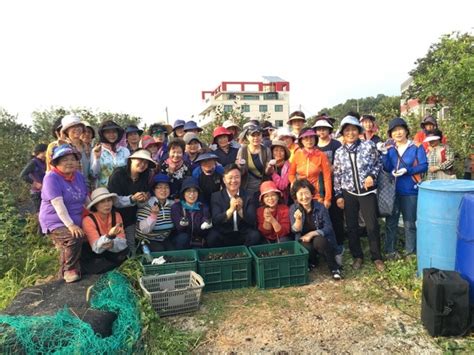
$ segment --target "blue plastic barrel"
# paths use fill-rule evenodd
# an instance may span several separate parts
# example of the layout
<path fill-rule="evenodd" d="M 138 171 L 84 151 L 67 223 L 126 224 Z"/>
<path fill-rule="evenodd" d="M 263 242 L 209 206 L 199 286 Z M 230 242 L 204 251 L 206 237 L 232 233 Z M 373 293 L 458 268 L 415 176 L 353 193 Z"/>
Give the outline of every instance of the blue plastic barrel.
<path fill-rule="evenodd" d="M 457 237 L 457 223 L 460 203 L 465 193 L 474 192 L 474 181 L 466 180 L 434 180 L 420 183 L 417 208 L 417 248 L 418 276 L 422 276 L 422 269 L 433 267 L 444 270 L 454 270 L 455 268 Z"/>
<path fill-rule="evenodd" d="M 471 194 L 465 194 L 461 202 L 459 210 L 459 216 L 457 232 L 457 240 L 456 259 L 455 270 L 459 272 L 463 278 L 469 282 L 470 286 L 470 300 L 471 304 L 474 304 L 474 194 L 470 193 Z"/>

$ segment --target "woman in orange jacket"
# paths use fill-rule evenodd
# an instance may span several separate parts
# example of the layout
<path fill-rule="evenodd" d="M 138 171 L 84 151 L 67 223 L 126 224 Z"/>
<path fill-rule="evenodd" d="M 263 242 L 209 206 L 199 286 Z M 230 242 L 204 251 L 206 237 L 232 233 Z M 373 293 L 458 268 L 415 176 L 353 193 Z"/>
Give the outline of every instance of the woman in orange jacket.
<path fill-rule="evenodd" d="M 306 179 L 314 186 L 316 191 L 314 197 L 318 202 L 323 203 L 326 208 L 329 208 L 331 204 L 332 192 L 331 169 L 329 161 L 324 153 L 317 149 L 317 136 L 314 130 L 310 129 L 304 129 L 300 134 L 298 140 L 301 149 L 295 151 L 290 167 L 289 176 L 290 183 L 292 184 L 297 180 Z M 326 191 L 324 199 L 320 196 L 319 179 L 321 172 L 323 176 L 324 190 Z"/>

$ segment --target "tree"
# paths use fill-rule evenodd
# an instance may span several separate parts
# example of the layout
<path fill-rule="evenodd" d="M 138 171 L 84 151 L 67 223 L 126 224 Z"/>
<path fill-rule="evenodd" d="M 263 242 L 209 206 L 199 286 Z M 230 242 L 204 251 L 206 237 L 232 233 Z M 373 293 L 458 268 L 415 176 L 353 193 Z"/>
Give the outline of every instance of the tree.
<path fill-rule="evenodd" d="M 449 107 L 449 119 L 439 121 L 440 128 L 448 138 L 449 144 L 464 157 L 472 150 L 474 113 L 474 36 L 467 33 L 454 32 L 442 36 L 438 42 L 431 45 L 426 55 L 415 62 L 416 67 L 409 73 L 414 80 L 404 95 L 404 99 L 417 99 L 422 103 L 434 103 L 434 113 L 438 112 L 443 106 Z"/>
<path fill-rule="evenodd" d="M 47 142 L 54 140 L 52 133 L 52 127 L 57 118 L 61 118 L 68 114 L 73 113 L 79 115 L 83 121 L 86 121 L 96 128 L 100 125 L 100 123 L 106 120 L 112 120 L 122 127 L 125 127 L 130 124 L 140 125 L 141 118 L 136 116 L 132 116 L 128 114 L 120 113 L 103 112 L 95 113 L 86 108 L 74 108 L 66 109 L 62 107 L 56 108 L 53 107 L 43 111 L 35 111 L 32 113 L 33 119 L 33 129 L 36 134 L 36 139 Z"/>
<path fill-rule="evenodd" d="M 18 123 L 16 117 L 4 110 L 0 108 L 0 145 L 2 148 L 0 151 L 0 163 L 1 167 L 0 174 L 0 181 L 4 182 L 17 196 L 23 192 L 18 183 L 20 172 L 31 156 L 34 146 L 39 142 L 35 140 L 29 127 L 23 124 Z"/>
<path fill-rule="evenodd" d="M 244 116 L 241 111 L 241 105 L 234 106 L 233 111 L 224 111 L 222 105 L 221 105 L 214 108 L 215 115 L 215 119 L 211 123 L 207 125 L 203 128 L 203 132 L 201 132 L 200 137 L 206 142 L 212 143 L 213 137 L 212 133 L 215 128 L 222 125 L 224 121 L 230 119 L 240 127 L 242 128 L 245 123 L 250 120 Z"/>
<path fill-rule="evenodd" d="M 386 134 L 388 123 L 391 119 L 400 115 L 400 96 L 387 96 L 379 93 L 376 97 L 370 97 L 355 99 L 349 99 L 345 102 L 337 105 L 331 108 L 325 108 L 320 110 L 319 114 L 326 113 L 330 116 L 335 118 L 340 121 L 350 111 L 355 111 L 361 114 L 370 114 L 376 117 L 379 128 L 379 134 L 384 138 Z M 312 126 L 316 120 L 316 116 L 308 118 L 308 125 Z"/>

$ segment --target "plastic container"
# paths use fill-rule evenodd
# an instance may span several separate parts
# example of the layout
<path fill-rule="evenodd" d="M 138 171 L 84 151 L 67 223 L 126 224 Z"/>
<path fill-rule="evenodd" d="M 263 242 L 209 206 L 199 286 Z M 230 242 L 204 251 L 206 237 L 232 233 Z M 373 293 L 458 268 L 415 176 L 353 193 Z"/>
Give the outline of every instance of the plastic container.
<path fill-rule="evenodd" d="M 160 316 L 169 316 L 198 310 L 199 308 L 202 290 L 205 284 L 201 276 L 193 271 L 186 271 L 184 272 L 177 272 L 173 274 L 144 276 L 139 279 L 140 286 L 147 297 L 151 299 L 152 306 Z"/>
<path fill-rule="evenodd" d="M 193 271 L 197 272 L 197 255 L 195 250 L 190 249 L 188 250 L 169 251 L 161 252 L 155 252 L 151 253 L 152 259 L 162 256 L 166 257 L 166 256 L 178 258 L 186 258 L 188 261 L 174 262 L 167 263 L 160 265 L 153 265 L 149 264 L 146 258 L 143 255 L 140 260 L 145 275 L 162 274 L 166 274 L 173 273 L 177 271 Z"/>
<path fill-rule="evenodd" d="M 249 249 L 253 257 L 253 262 L 256 285 L 260 288 L 275 288 L 298 285 L 304 285 L 309 282 L 308 271 L 308 251 L 298 242 L 291 241 L 289 242 L 252 246 Z M 260 253 L 270 253 L 280 249 L 288 252 L 288 255 L 266 256 L 262 257 Z"/>
<path fill-rule="evenodd" d="M 461 202 L 459 210 L 459 215 L 457 233 L 457 240 L 456 259 L 455 270 L 459 272 L 463 278 L 469 282 L 470 286 L 470 303 L 474 305 L 474 194 L 465 194 Z"/>
<path fill-rule="evenodd" d="M 248 287 L 250 287 L 252 282 L 252 257 L 246 246 L 235 246 L 229 247 L 202 249 L 197 249 L 198 261 L 198 267 L 199 273 L 203 278 L 206 285 L 204 291 L 220 291 Z M 203 261 L 202 258 L 215 253 L 221 254 L 230 253 L 242 253 L 246 256 L 240 258 Z"/>
<path fill-rule="evenodd" d="M 418 276 L 422 276 L 422 269 L 433 267 L 443 270 L 453 271 L 455 269 L 457 234 L 457 222 L 459 210 L 459 206 L 465 193 L 470 192 L 474 192 L 474 181 L 462 180 L 435 180 L 431 181 L 426 181 L 420 184 L 419 189 L 417 212 L 417 244 Z"/>

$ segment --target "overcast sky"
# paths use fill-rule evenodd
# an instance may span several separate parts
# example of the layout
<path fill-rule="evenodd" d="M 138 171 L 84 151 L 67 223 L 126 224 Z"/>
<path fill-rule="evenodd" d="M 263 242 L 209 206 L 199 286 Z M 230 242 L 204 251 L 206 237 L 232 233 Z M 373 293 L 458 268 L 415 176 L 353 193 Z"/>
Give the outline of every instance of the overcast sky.
<path fill-rule="evenodd" d="M 201 90 L 214 90 L 222 81 L 257 81 L 264 75 L 278 76 L 290 82 L 290 105 L 292 111 L 300 106 L 308 116 L 323 108 L 343 102 L 347 99 L 385 94 L 398 96 L 401 83 L 407 78 L 415 60 L 426 53 L 431 43 L 436 42 L 442 34 L 457 30 L 473 32 L 474 23 L 474 0 L 428 1 L 328 1 L 320 2 L 304 0 L 174 1 L 123 1 L 83 0 L 79 1 L 17 0 L 0 2 L 0 107 L 19 116 L 22 122 L 31 122 L 30 112 L 55 106 L 82 107 L 105 111 L 122 112 L 140 116 L 148 123 L 164 119 L 167 106 L 171 123 L 176 119 L 188 119 L 202 108 Z"/>

